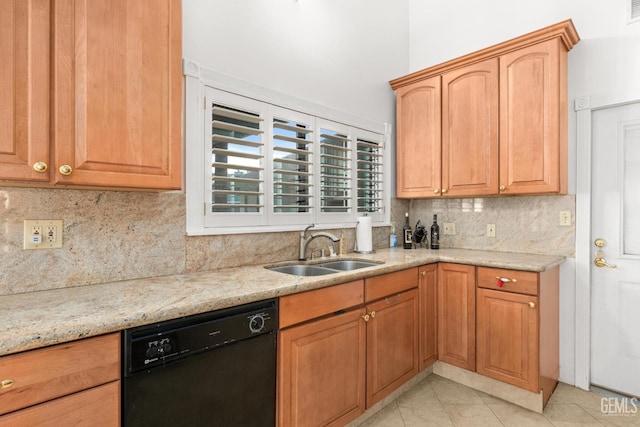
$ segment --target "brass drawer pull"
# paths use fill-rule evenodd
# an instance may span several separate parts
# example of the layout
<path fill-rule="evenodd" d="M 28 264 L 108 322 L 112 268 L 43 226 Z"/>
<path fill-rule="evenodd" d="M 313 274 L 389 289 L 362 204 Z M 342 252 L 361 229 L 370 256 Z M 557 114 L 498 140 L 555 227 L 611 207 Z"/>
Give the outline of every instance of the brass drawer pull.
<path fill-rule="evenodd" d="M 0 389 L 4 389 L 9 387 L 13 385 L 14 383 L 14 381 L 10 379 L 5 379 L 0 382 Z"/>

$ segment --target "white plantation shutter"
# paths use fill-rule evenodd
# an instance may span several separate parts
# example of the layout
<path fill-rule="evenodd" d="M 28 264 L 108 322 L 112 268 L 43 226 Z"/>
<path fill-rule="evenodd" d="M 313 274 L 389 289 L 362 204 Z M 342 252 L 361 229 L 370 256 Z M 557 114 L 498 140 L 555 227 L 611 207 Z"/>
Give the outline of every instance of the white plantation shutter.
<path fill-rule="evenodd" d="M 315 121 L 313 117 L 280 108 L 274 107 L 272 111 L 272 146 L 271 150 L 272 160 L 272 206 L 273 218 L 272 222 L 291 224 L 305 224 L 313 222 L 314 187 L 313 183 L 314 171 L 313 159 L 314 131 L 313 126 Z"/>
<path fill-rule="evenodd" d="M 382 220 L 385 206 L 384 157 L 384 139 L 382 135 L 357 129 L 354 133 L 354 137 L 356 141 L 356 151 L 357 211 L 358 215 L 366 214 L 373 217 L 373 220 Z"/>
<path fill-rule="evenodd" d="M 208 138 L 205 147 L 207 154 L 209 179 L 210 183 L 206 190 L 209 195 L 205 203 L 205 222 L 209 224 L 222 225 L 232 224 L 241 225 L 257 225 L 264 224 L 264 158 L 265 146 L 264 123 L 264 110 L 259 102 L 231 96 L 221 91 L 211 91 L 206 99 L 206 106 Z"/>
<path fill-rule="evenodd" d="M 318 120 L 319 142 L 319 165 L 320 215 L 325 217 L 336 216 L 326 214 L 341 214 L 347 220 L 354 220 L 351 216 L 343 215 L 352 213 L 353 202 L 352 175 L 352 150 L 348 127 L 341 124 Z"/>

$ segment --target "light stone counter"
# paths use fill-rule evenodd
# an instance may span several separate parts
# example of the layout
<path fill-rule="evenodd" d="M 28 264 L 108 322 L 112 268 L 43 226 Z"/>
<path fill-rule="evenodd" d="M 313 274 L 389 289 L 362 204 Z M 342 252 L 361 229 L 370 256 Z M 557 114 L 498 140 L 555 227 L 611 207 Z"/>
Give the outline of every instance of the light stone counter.
<path fill-rule="evenodd" d="M 444 249 L 437 251 L 423 249 L 409 250 L 399 249 L 382 249 L 370 255 L 348 254 L 344 258 L 360 258 L 383 261 L 381 265 L 364 269 L 321 276 L 301 277 L 266 270 L 263 266 L 250 266 L 222 269 L 205 272 L 140 279 L 4 296 L 0 296 L 0 356 L 8 354 L 147 324 L 255 301 L 318 288 L 440 261 L 540 272 L 554 267 L 564 262 L 564 257 L 457 249 Z"/>

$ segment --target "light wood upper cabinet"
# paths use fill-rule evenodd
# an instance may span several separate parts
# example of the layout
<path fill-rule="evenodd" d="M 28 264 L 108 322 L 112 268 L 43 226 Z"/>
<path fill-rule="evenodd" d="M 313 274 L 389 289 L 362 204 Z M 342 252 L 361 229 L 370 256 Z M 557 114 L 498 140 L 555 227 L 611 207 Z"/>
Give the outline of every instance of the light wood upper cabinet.
<path fill-rule="evenodd" d="M 396 143 L 397 161 L 397 197 L 432 197 L 438 194 L 441 186 L 441 82 L 440 75 L 397 89 L 397 139 Z"/>
<path fill-rule="evenodd" d="M 498 161 L 498 60 L 494 58 L 444 73 L 442 77 L 443 94 L 442 99 L 442 185 L 441 192 L 443 196 L 460 196 L 497 194 L 498 186 L 498 170 L 496 166 Z"/>
<path fill-rule="evenodd" d="M 580 39 L 570 19 L 505 42 L 399 78 L 389 82 L 397 95 L 397 151 L 398 197 L 416 198 L 446 196 L 453 197 L 506 194 L 567 193 L 567 53 Z M 437 82 L 441 82 L 441 106 L 437 105 Z M 441 181 L 438 187 L 437 165 L 441 161 Z M 440 122 L 436 117 L 439 107 L 441 111 Z M 441 135 L 441 144 L 436 143 L 437 135 Z M 430 156 L 427 160 L 416 156 Z"/>
<path fill-rule="evenodd" d="M 54 3 L 53 74 L 53 133 L 55 144 L 54 166 L 56 170 L 53 182 L 59 184 L 171 189 L 181 187 L 181 4 L 179 0 L 139 0 L 132 2 L 62 0 Z M 67 176 L 59 168 L 66 166 L 72 171 Z"/>
<path fill-rule="evenodd" d="M 552 193 L 567 193 L 567 117 L 566 54 L 559 39 L 553 39 L 500 56 L 500 126 L 500 176 L 501 194 Z"/>
<path fill-rule="evenodd" d="M 49 178 L 49 170 L 38 172 L 33 168 L 37 162 L 49 163 L 49 134 L 50 34 L 50 0 L 0 0 L 0 179 L 40 181 L 48 182 Z"/>

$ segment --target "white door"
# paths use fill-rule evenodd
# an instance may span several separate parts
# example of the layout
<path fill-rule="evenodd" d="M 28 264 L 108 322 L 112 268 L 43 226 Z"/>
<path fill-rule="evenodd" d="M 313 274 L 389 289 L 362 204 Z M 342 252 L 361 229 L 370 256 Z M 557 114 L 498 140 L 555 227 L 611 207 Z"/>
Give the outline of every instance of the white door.
<path fill-rule="evenodd" d="M 593 111 L 592 120 L 593 145 L 592 150 L 592 230 L 591 299 L 591 383 L 604 388 L 640 397 L 640 102 Z"/>

